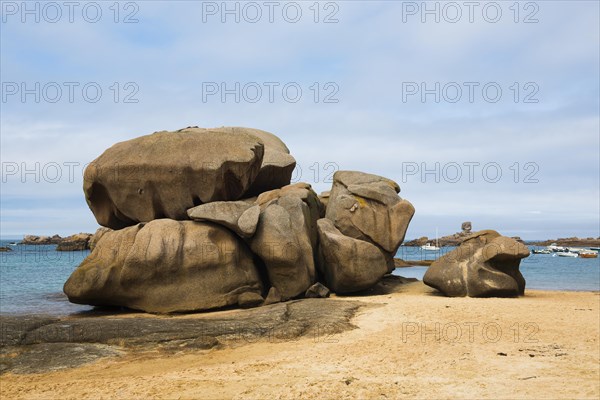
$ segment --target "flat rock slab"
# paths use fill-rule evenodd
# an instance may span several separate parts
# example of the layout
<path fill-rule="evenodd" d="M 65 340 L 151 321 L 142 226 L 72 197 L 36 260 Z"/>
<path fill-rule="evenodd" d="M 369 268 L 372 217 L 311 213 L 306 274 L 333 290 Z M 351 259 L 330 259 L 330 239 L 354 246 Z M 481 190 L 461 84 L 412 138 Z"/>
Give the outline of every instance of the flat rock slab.
<path fill-rule="evenodd" d="M 294 340 L 307 335 L 331 335 L 355 328 L 350 321 L 358 309 L 366 304 L 361 302 L 326 299 L 304 299 L 247 310 L 234 310 L 189 316 L 148 316 L 144 314 L 138 316 L 72 316 L 58 319 L 40 316 L 0 316 L 0 373 L 37 373 L 75 367 L 106 357 L 115 357 L 127 354 L 130 350 L 174 352 L 236 346 L 263 340 L 278 342 Z"/>

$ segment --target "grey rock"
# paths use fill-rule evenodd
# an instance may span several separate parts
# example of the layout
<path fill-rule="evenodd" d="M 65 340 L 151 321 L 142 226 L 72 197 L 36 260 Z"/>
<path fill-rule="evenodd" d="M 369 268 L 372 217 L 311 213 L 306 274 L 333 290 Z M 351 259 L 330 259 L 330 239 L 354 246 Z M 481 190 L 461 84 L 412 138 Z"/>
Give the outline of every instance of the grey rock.
<path fill-rule="evenodd" d="M 247 238 L 252 237 L 256 231 L 257 226 L 260 215 L 260 207 L 255 205 L 251 207 L 244 211 L 240 217 L 237 222 L 237 226 L 242 237 Z"/>
<path fill-rule="evenodd" d="M 257 129 L 240 127 L 222 127 L 220 128 L 211 128 L 206 130 L 236 134 L 250 135 L 256 137 L 264 146 L 264 154 L 259 173 L 252 183 L 250 188 L 245 193 L 244 197 L 256 196 L 263 192 L 279 188 L 290 184 L 291 176 L 296 165 L 296 161 L 283 141 L 275 135 L 269 132 Z M 201 127 L 196 130 L 201 130 Z"/>
<path fill-rule="evenodd" d="M 254 307 L 259 306 L 263 303 L 264 299 L 260 294 L 253 292 L 244 292 L 238 296 L 238 305 L 242 308 L 250 308 Z"/>
<path fill-rule="evenodd" d="M 389 272 L 394 269 L 393 258 L 404 238 L 407 229 L 415 210 L 412 204 L 398 196 L 400 189 L 397 183 L 391 180 L 375 175 L 352 171 L 337 171 L 334 175 L 334 181 L 327 207 L 325 217 L 331 220 L 340 231 L 344 235 L 372 243 L 382 250 L 385 256 Z"/>
<path fill-rule="evenodd" d="M 519 270 L 520 260 L 530 255 L 526 246 L 510 238 L 502 236 L 497 232 L 492 230 L 485 230 L 474 233 L 463 241 L 459 247 L 435 261 L 428 269 L 423 279 L 424 283 L 438 290 L 448 297 L 515 297 L 524 294 L 525 286 L 525 280 Z"/>
<path fill-rule="evenodd" d="M 84 191 L 88 204 L 100 225 L 114 229 L 120 229 L 124 227 L 165 217 L 178 220 L 188 220 L 186 210 L 200 204 L 216 201 L 238 200 L 246 193 L 257 177 L 263 161 L 264 143 L 257 136 L 241 132 L 191 128 L 172 132 L 158 132 L 113 145 L 87 167 L 84 174 Z"/>
<path fill-rule="evenodd" d="M 367 289 L 377 283 L 388 271 L 387 262 L 383 253 L 374 245 L 368 242 L 343 235 L 329 219 L 324 218 L 318 221 L 320 268 L 329 287 L 336 293 L 350 293 Z"/>
<path fill-rule="evenodd" d="M 89 241 L 88 245 L 90 250 L 94 250 L 95 247 L 98 242 L 105 233 L 110 232 L 113 230 L 105 227 L 101 227 L 96 230 L 96 231 L 92 236 Z"/>
<path fill-rule="evenodd" d="M 105 357 L 118 357 L 132 353 L 164 351 L 171 353 L 241 345 L 262 340 L 272 342 L 293 340 L 302 336 L 331 335 L 355 328 L 350 321 L 358 309 L 367 304 L 354 301 L 342 301 L 315 299 L 304 299 L 245 310 L 231 310 L 203 315 L 202 318 L 188 318 L 160 316 L 140 317 L 133 315 L 106 315 L 102 313 L 93 313 L 82 316 L 75 315 L 63 318 L 52 318 L 33 316 L 10 316 L 0 315 L 0 324 L 3 334 L 0 339 L 0 373 L 38 373 L 73 367 Z"/>
<path fill-rule="evenodd" d="M 472 229 L 472 224 L 470 221 L 466 221 L 461 224 L 461 229 L 463 233 L 470 233 Z"/>
<path fill-rule="evenodd" d="M 248 242 L 253 252 L 264 262 L 271 285 L 276 288 L 284 300 L 302 295 L 316 280 L 315 262 L 317 241 L 316 222 L 322 211 L 322 207 L 317 197 L 308 184 L 300 183 L 263 193 L 257 198 L 256 203 L 261 209 L 258 226 L 255 234 Z"/>
<path fill-rule="evenodd" d="M 266 305 L 278 303 L 282 301 L 282 297 L 277 288 L 273 287 L 272 286 L 269 290 L 269 291 L 265 300 L 264 305 Z"/>
<path fill-rule="evenodd" d="M 251 253 L 245 244 L 230 231 L 217 225 L 190 221 L 179 221 L 162 219 L 104 234 L 92 252 L 72 274 L 63 287 L 71 302 L 80 304 L 122 306 L 149 312 L 162 313 L 207 310 L 238 304 L 239 296 L 248 291 L 259 295 L 262 291 L 262 283 Z"/>
<path fill-rule="evenodd" d="M 325 298 L 329 297 L 330 294 L 330 290 L 325 286 L 319 282 L 318 282 L 314 284 L 305 292 L 305 297 L 310 298 Z"/>
<path fill-rule="evenodd" d="M 247 238 L 252 236 L 256 229 L 260 212 L 260 207 L 254 206 L 250 203 L 245 201 L 219 201 L 200 205 L 190 209 L 187 211 L 188 215 L 192 220 L 213 222 L 223 226 L 233 231 L 242 237 Z"/>

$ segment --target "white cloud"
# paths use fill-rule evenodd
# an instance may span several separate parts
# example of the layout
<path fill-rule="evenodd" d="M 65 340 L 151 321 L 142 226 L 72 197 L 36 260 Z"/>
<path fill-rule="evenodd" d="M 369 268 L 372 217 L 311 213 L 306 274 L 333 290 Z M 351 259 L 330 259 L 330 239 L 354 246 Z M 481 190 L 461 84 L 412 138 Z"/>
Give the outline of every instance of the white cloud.
<path fill-rule="evenodd" d="M 429 231 L 435 223 L 455 227 L 452 215 L 487 217 L 491 225 L 510 225 L 514 231 L 529 218 L 541 218 L 536 224 L 554 232 L 598 229 L 598 169 L 599 161 L 598 68 L 599 44 L 598 3 L 539 2 L 539 24 L 514 24 L 509 15 L 499 23 L 420 24 L 417 19 L 401 23 L 401 5 L 390 2 L 340 2 L 339 24 L 314 24 L 309 18 L 298 24 L 278 23 L 239 24 L 201 23 L 201 5 L 189 3 L 142 2 L 139 13 L 140 23 L 126 26 L 105 21 L 99 24 L 2 24 L 2 82 L 96 81 L 104 88 L 104 97 L 95 105 L 81 100 L 54 104 L 11 101 L 2 104 L 0 151 L 3 162 L 36 163 L 90 162 L 113 143 L 158 130 L 189 126 L 251 126 L 278 133 L 291 149 L 302 170 L 302 179 L 313 183 L 318 192 L 327 189 L 325 164 L 331 162 L 343 169 L 363 170 L 397 179 L 405 195 L 418 209 L 410 232 Z M 11 176 L 2 185 L 2 218 L 2 230 L 27 233 L 46 227 L 51 230 L 55 219 L 43 208 L 47 199 L 82 196 L 80 175 L 74 182 L 42 183 L 24 182 Z M 292 105 L 279 98 L 273 103 L 202 102 L 201 88 L 204 81 L 251 82 L 300 82 L 305 94 L 300 102 Z M 402 179 L 402 163 L 468 162 L 498 162 L 506 176 L 494 186 L 480 179 L 474 183 L 438 184 Z M 503 88 L 503 100 L 494 104 L 479 99 L 471 103 L 402 101 L 402 82 L 498 82 Z M 52 211 L 66 229 L 76 230 L 94 220 L 82 200 L 73 214 L 59 207 Z M 339 83 L 338 104 L 313 104 L 309 87 L 314 81 Z M 530 187 L 508 180 L 513 163 L 536 162 L 540 182 Z M 539 84 L 538 104 L 513 103 L 510 87 L 516 80 L 522 85 L 530 80 Z M 109 87 L 114 83 L 135 82 L 139 87 L 138 104 L 113 103 Z M 11 220 L 8 226 L 5 218 L 16 217 L 14 203 L 17 199 L 38 200 L 36 219 Z M 315 167 L 320 173 L 315 183 Z"/>

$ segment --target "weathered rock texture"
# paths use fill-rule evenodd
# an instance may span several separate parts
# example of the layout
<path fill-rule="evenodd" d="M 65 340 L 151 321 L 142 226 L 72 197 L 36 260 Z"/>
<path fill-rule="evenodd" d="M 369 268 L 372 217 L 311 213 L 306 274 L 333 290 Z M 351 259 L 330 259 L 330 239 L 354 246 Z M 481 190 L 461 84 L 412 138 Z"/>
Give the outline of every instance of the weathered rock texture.
<path fill-rule="evenodd" d="M 325 217 L 331 220 L 339 231 L 347 236 L 369 242 L 377 246 L 383 253 L 386 258 L 389 271 L 394 269 L 393 258 L 404 238 L 409 224 L 415 211 L 411 203 L 402 199 L 397 195 L 400 191 L 398 184 L 391 180 L 375 175 L 352 171 L 339 171 L 334 174 L 334 180 L 327 206 Z"/>
<path fill-rule="evenodd" d="M 219 224 L 233 231 L 245 239 L 253 236 L 256 230 L 260 213 L 260 207 L 249 202 L 245 201 L 231 201 L 229 202 L 222 201 L 204 204 L 190 209 L 187 212 L 190 218 L 197 221 L 207 221 Z"/>
<path fill-rule="evenodd" d="M 220 128 L 212 128 L 212 131 L 247 134 L 257 137 L 264 144 L 264 154 L 261 166 L 258 174 L 251 186 L 245 193 L 245 197 L 256 196 L 266 191 L 279 188 L 289 184 L 294 169 L 296 165 L 296 161 L 290 154 L 289 150 L 283 141 L 273 134 L 262 130 L 250 128 L 236 127 L 224 127 Z"/>
<path fill-rule="evenodd" d="M 335 173 L 332 190 L 318 196 L 307 183 L 289 184 L 296 163 L 285 144 L 273 134 L 256 129 L 232 127 L 210 128 L 190 127 L 173 132 L 163 131 L 116 144 L 101 154 L 85 171 L 84 190 L 88 204 L 102 228 L 85 239 L 92 252 L 74 272 L 64 286 L 64 291 L 73 303 L 120 306 L 158 313 L 206 310 L 235 305 L 244 308 L 276 303 L 294 298 L 327 296 L 330 289 L 338 293 L 350 293 L 372 288 L 387 273 L 395 268 L 393 259 L 414 213 L 413 205 L 398 196 L 400 187 L 389 179 L 361 172 L 343 171 Z"/>
<path fill-rule="evenodd" d="M 369 242 L 345 236 L 335 227 L 332 221 L 325 218 L 317 222 L 319 236 L 320 268 L 324 275 L 327 284 L 335 293 L 349 293 L 367 289 L 379 281 L 388 271 L 387 262 L 382 252 L 374 245 Z"/>
<path fill-rule="evenodd" d="M 144 311 L 160 313 L 205 310 L 238 304 L 240 296 L 247 292 L 258 295 L 262 294 L 262 282 L 250 251 L 238 237 L 226 229 L 216 225 L 187 221 L 162 219 L 112 232 L 106 232 L 98 242 L 90 255 L 73 273 L 64 286 L 64 291 L 72 302 L 81 304 L 123 306 Z"/>
<path fill-rule="evenodd" d="M 259 341 L 280 342 L 293 340 L 301 336 L 312 337 L 327 336 L 356 328 L 349 322 L 358 309 L 369 305 L 361 302 L 314 299 L 304 299 L 248 310 L 207 314 L 201 318 L 173 318 L 164 316 L 138 317 L 131 315 L 87 315 L 83 317 L 71 316 L 63 318 L 23 315 L 18 316 L 0 315 L 0 324 L 2 331 L 0 338 L 0 374 L 8 372 L 17 374 L 47 372 L 78 366 L 105 357 L 118 357 L 130 353 L 150 352 L 154 354 L 158 351 L 166 354 L 242 345 Z"/>
<path fill-rule="evenodd" d="M 264 155 L 264 143 L 256 136 L 241 132 L 229 132 L 190 128 L 174 132 L 159 132 L 116 144 L 107 150 L 86 168 L 84 176 L 84 190 L 88 204 L 100 225 L 115 229 L 162 218 L 181 220 L 188 219 L 187 209 L 203 203 L 222 200 L 238 200 L 249 189 L 259 174 Z"/>
<path fill-rule="evenodd" d="M 438 290 L 447 296 L 452 297 L 468 296 L 473 297 L 513 297 L 524 294 L 525 281 L 519 270 L 520 260 L 528 256 L 530 252 L 526 246 L 510 238 L 502 236 L 497 232 L 492 230 L 485 230 L 474 233 L 462 242 L 458 248 L 435 261 L 428 269 L 423 279 L 424 283 Z"/>
<path fill-rule="evenodd" d="M 317 237 L 316 222 L 322 213 L 322 207 L 316 194 L 308 184 L 301 183 L 262 193 L 255 202 L 260 208 L 260 214 L 256 233 L 248 241 L 253 252 L 264 262 L 271 285 L 276 288 L 283 299 L 288 299 L 304 294 L 311 285 L 316 282 L 315 260 L 317 245 Z"/>

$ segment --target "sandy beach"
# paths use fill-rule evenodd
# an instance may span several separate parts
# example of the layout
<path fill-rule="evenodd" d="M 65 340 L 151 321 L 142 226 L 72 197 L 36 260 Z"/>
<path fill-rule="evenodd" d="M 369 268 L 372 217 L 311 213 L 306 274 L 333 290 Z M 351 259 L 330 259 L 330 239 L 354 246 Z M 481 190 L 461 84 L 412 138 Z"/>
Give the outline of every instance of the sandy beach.
<path fill-rule="evenodd" d="M 404 285 L 399 292 L 385 295 L 333 298 L 327 301 L 358 301 L 368 304 L 360 309 L 351 321 L 357 328 L 338 334 L 313 334 L 289 341 L 272 340 L 268 337 L 250 343 L 240 340 L 231 342 L 223 349 L 188 351 L 166 355 L 159 352 L 147 352 L 106 359 L 76 368 L 48 373 L 19 375 L 9 373 L 0 377 L 2 398 L 11 399 L 55 398 L 68 399 L 97 398 L 161 398 L 176 399 L 199 398 L 306 398 L 310 399 L 337 398 L 593 398 L 600 397 L 599 293 L 527 291 L 524 298 L 447 298 L 435 295 L 421 281 Z"/>

